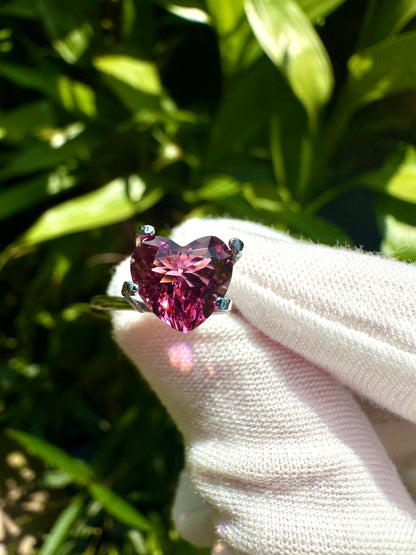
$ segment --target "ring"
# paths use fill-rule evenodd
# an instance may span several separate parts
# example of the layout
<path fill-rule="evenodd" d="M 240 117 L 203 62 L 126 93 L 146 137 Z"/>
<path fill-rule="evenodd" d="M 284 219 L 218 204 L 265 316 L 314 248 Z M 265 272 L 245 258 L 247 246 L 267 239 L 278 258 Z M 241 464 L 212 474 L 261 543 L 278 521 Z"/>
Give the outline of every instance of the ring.
<path fill-rule="evenodd" d="M 230 239 L 227 245 L 215 236 L 208 236 L 197 239 L 182 247 L 166 237 L 155 235 L 155 229 L 148 224 L 140 228 L 136 237 L 136 245 L 130 260 L 132 281 L 124 282 L 121 293 L 130 306 L 139 312 L 152 312 L 162 321 L 178 331 L 185 333 L 190 332 L 204 322 L 211 314 L 228 313 L 232 306 L 232 301 L 224 296 L 230 283 L 234 265 L 241 256 L 244 246 L 243 242 L 236 238 Z M 123 300 L 119 298 L 101 296 L 93 298 L 93 307 L 105 309 L 124 309 Z"/>

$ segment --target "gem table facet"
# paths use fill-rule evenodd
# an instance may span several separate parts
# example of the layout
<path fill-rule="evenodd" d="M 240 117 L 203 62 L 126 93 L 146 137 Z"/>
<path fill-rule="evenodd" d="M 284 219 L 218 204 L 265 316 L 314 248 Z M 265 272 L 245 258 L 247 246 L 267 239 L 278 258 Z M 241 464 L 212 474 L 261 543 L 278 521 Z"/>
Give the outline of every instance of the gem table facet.
<path fill-rule="evenodd" d="M 131 258 L 131 272 L 133 282 L 137 285 L 140 297 L 153 313 L 164 322 L 177 330 L 185 333 L 194 329 L 206 320 L 216 309 L 216 298 L 224 296 L 231 280 L 234 260 L 232 251 L 225 243 L 216 237 L 209 236 L 198 239 L 182 247 L 165 237 L 150 235 L 141 236 Z"/>

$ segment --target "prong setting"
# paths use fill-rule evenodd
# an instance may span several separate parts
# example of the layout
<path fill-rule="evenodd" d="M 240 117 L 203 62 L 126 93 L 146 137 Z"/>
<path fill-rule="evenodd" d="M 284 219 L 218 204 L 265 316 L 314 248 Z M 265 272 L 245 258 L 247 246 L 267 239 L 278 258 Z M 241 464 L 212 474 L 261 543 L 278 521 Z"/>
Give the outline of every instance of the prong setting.
<path fill-rule="evenodd" d="M 140 297 L 138 294 L 138 286 L 132 282 L 124 282 L 122 288 L 121 292 L 123 296 L 127 301 L 134 309 L 140 313 L 146 312 L 150 312 L 150 310 Z"/>
<path fill-rule="evenodd" d="M 233 262 L 235 263 L 241 258 L 242 252 L 244 248 L 244 242 L 237 238 L 231 238 L 228 243 L 230 249 L 232 254 Z"/>
<path fill-rule="evenodd" d="M 216 308 L 215 313 L 228 313 L 231 311 L 232 305 L 232 300 L 229 298 L 216 296 L 215 301 Z"/>
<path fill-rule="evenodd" d="M 155 228 L 149 224 L 145 224 L 138 229 L 136 235 L 136 244 L 144 239 L 152 239 L 155 235 Z"/>

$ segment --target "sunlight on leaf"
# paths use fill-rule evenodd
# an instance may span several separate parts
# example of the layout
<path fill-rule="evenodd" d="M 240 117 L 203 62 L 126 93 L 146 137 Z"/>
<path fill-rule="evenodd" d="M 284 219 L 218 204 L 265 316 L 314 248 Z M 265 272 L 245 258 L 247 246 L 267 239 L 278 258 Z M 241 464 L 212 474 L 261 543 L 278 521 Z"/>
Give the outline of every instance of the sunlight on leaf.
<path fill-rule="evenodd" d="M 70 111 L 78 110 L 86 115 L 90 117 L 96 116 L 96 107 L 95 94 L 92 88 L 85 84 L 71 79 L 64 75 L 58 76 L 57 85 L 57 90 L 64 108 Z"/>
<path fill-rule="evenodd" d="M 409 146 L 406 148 L 402 148 L 391 156 L 380 169 L 364 175 L 359 178 L 360 182 L 378 191 L 383 192 L 401 200 L 416 204 L 416 148 Z"/>
<path fill-rule="evenodd" d="M 22 239 L 22 245 L 32 245 L 68 234 L 97 228 L 128 219 L 136 213 L 144 211 L 156 203 L 161 197 L 163 193 L 160 187 L 151 188 L 148 193 L 144 194 L 145 186 L 142 190 L 137 185 L 137 181 L 134 180 L 131 190 L 132 198 L 128 196 L 129 184 L 125 179 L 119 178 L 98 189 L 85 195 L 65 202 L 46 211 L 25 234 Z"/>
<path fill-rule="evenodd" d="M 158 72 L 155 65 L 151 61 L 139 59 L 124 55 L 108 55 L 94 58 L 93 63 L 98 70 L 105 74 L 113 77 L 137 90 L 150 95 L 159 95 L 163 92 Z"/>
<path fill-rule="evenodd" d="M 66 62 L 73 64 L 82 56 L 89 46 L 90 38 L 92 34 L 92 27 L 87 23 L 85 23 L 77 28 L 73 29 L 62 39 L 57 39 L 53 41 L 53 45 L 56 50 Z"/>
<path fill-rule="evenodd" d="M 350 112 L 360 106 L 399 92 L 416 89 L 416 73 L 414 59 L 414 53 L 416 49 L 416 32 L 411 32 L 393 38 L 362 51 L 352 56 L 348 64 L 349 74 L 344 100 Z"/>
<path fill-rule="evenodd" d="M 245 0 L 245 7 L 248 19 L 256 37 L 265 52 L 286 77 L 295 93 L 304 105 L 308 113 L 313 128 L 315 127 L 320 109 L 327 103 L 331 95 L 333 87 L 332 67 L 327 53 L 322 43 L 310 22 L 294 0 L 280 0 L 276 2 L 272 0 Z"/>
<path fill-rule="evenodd" d="M 163 2 L 164 7 L 171 13 L 177 16 L 186 20 L 204 24 L 210 24 L 211 20 L 208 14 L 203 10 L 200 7 L 192 6 L 181 5 L 177 3 Z"/>
<path fill-rule="evenodd" d="M 390 214 L 387 214 L 382 217 L 382 227 L 384 238 L 381 245 L 382 252 L 389 256 L 392 256 L 404 261 L 416 261 L 416 227 L 400 221 Z"/>
<path fill-rule="evenodd" d="M 201 200 L 207 201 L 223 199 L 241 193 L 241 183 L 236 179 L 228 175 L 214 175 L 205 177 L 203 184 L 197 191 L 191 190 L 184 191 L 183 195 L 185 200 L 192 203 Z"/>

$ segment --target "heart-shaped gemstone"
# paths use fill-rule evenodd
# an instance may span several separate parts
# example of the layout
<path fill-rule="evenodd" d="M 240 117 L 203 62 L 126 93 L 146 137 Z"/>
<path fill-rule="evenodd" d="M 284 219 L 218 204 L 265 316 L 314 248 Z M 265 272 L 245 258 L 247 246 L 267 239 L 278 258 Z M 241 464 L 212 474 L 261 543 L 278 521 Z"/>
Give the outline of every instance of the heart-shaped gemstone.
<path fill-rule="evenodd" d="M 206 320 L 216 308 L 216 296 L 223 297 L 226 292 L 232 276 L 233 260 L 231 251 L 225 243 L 216 237 L 209 236 L 198 239 L 183 247 L 165 237 L 159 236 L 148 237 L 142 236 L 131 257 L 131 268 L 132 280 L 138 287 L 139 294 L 144 302 L 162 321 L 181 332 L 189 332 Z"/>

